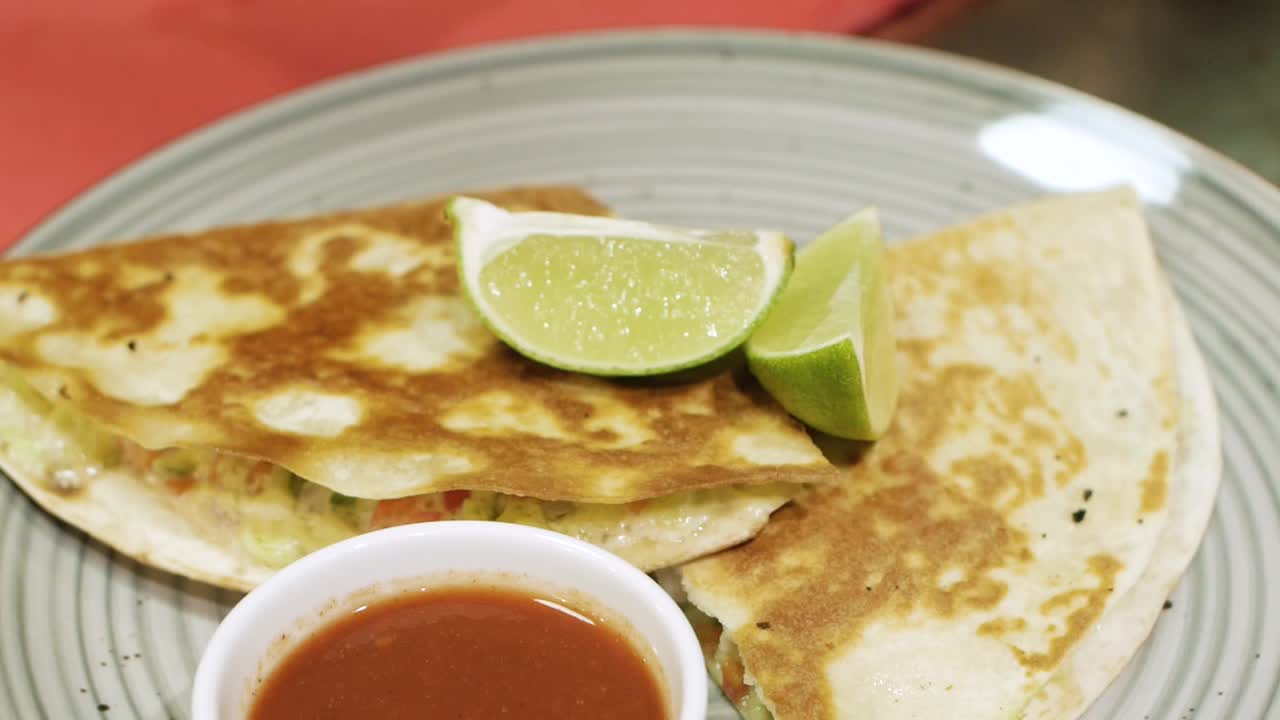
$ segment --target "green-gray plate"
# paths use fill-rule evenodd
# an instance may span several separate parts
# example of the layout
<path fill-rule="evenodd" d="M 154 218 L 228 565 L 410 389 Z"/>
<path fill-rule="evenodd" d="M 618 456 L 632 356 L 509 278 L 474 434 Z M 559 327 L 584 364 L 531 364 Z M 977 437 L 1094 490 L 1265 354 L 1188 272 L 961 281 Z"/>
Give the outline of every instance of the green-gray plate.
<path fill-rule="evenodd" d="M 30 254 L 154 232 L 378 203 L 461 188 L 513 183 L 566 182 L 583 184 L 626 215 L 681 224 L 777 227 L 809 238 L 857 206 L 879 205 L 888 237 L 898 239 L 1050 191 L 1085 190 L 1128 181 L 1144 198 L 1158 248 L 1208 363 L 1221 406 L 1225 476 L 1211 525 L 1198 555 L 1145 646 L 1087 714 L 1089 719 L 1278 718 L 1280 673 L 1280 407 L 1275 384 L 1280 361 L 1280 192 L 1200 145 L 1100 101 L 1030 77 L 936 53 L 853 40 L 789 35 L 668 31 L 567 37 L 443 54 L 358 74 L 262 105 L 190 136 L 144 159 L 83 195 L 30 233 L 15 251 Z M 9 481 L 0 481 L 0 718 L 186 718 L 193 670 L 216 623 L 238 597 L 140 567 L 38 511 Z M 733 713 L 713 690 L 711 719 L 727 720 Z"/>

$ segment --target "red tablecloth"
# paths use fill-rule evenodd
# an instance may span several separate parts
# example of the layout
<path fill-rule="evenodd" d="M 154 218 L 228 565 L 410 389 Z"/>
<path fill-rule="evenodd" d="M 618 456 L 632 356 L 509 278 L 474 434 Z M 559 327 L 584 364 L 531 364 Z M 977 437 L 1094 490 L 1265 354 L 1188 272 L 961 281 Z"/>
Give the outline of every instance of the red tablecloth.
<path fill-rule="evenodd" d="M 227 113 L 288 90 L 347 71 L 434 50 L 522 36 L 597 28 L 659 26 L 723 26 L 857 32 L 873 26 L 914 0 L 382 0 L 38 0 L 14 0 L 0 10 L 0 250 L 58 205 L 144 152 Z"/>

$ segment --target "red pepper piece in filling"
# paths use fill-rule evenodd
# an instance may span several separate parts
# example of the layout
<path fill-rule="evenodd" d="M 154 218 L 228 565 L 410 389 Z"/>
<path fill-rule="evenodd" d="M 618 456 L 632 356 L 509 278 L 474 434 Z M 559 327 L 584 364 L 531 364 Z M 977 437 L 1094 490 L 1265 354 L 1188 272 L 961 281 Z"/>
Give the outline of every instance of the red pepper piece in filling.
<path fill-rule="evenodd" d="M 727 699 L 736 706 L 740 706 L 747 696 L 748 692 L 744 677 L 745 671 L 740 658 L 735 656 L 725 661 L 721 667 L 722 679 L 721 688 Z"/>
<path fill-rule="evenodd" d="M 456 513 L 470 496 L 471 492 L 467 490 L 453 490 L 443 493 L 443 504 L 446 510 L 452 513 Z"/>
<path fill-rule="evenodd" d="M 434 495 L 422 495 L 380 501 L 375 508 L 370 521 L 370 529 L 376 529 L 419 522 L 435 521 L 445 519 L 446 515 L 442 512 L 438 497 Z"/>

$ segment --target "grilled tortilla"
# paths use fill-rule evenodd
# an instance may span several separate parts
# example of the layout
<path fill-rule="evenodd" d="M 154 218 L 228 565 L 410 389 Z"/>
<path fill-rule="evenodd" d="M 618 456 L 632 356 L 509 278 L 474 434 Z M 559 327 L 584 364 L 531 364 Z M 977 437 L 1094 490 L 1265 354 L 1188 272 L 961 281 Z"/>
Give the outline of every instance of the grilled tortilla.
<path fill-rule="evenodd" d="M 1197 351 L 1158 270 L 1136 198 L 1127 191 L 1053 198 L 982 217 L 968 224 L 892 248 L 891 259 L 899 341 L 900 407 L 889 433 L 849 466 L 843 482 L 810 490 L 778 512 L 759 535 L 742 546 L 690 563 L 681 572 L 688 611 L 698 630 L 714 679 L 749 720 L 830 720 L 838 718 L 1070 718 L 1083 711 L 1141 644 L 1167 594 L 1190 560 L 1208 518 L 1219 477 L 1215 409 Z"/>
<path fill-rule="evenodd" d="M 0 264 L 0 463 L 28 494 L 50 511 L 127 554 L 166 569 L 229 587 L 247 588 L 307 551 L 374 527 L 445 518 L 494 519 L 541 525 L 598 543 L 648 570 L 683 561 L 749 538 L 803 483 L 829 481 L 838 476 L 799 424 L 732 368 L 671 383 L 613 382 L 551 370 L 517 356 L 489 334 L 459 294 L 451 234 L 438 201 L 164 237 Z M 567 187 L 499 191 L 485 196 L 506 207 L 592 213 L 606 210 L 589 196 Z"/>

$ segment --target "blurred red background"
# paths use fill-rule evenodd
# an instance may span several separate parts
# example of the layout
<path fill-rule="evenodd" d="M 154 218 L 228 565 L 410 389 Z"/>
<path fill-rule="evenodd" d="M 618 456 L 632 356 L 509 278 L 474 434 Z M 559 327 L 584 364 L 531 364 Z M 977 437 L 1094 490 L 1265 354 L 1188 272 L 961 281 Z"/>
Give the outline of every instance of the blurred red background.
<path fill-rule="evenodd" d="M 360 0 L 116 0 L 92 3 L 81 0 L 44 0 L 40 2 L 6 3 L 0 14 L 0 250 L 44 216 L 87 187 L 150 149 L 230 112 L 297 87 L 352 70 L 436 50 L 517 37 L 600 28 L 678 26 L 767 28 L 867 34 L 908 41 L 976 0 L 705 0 L 645 0 L 641 2 L 570 0 Z"/>

